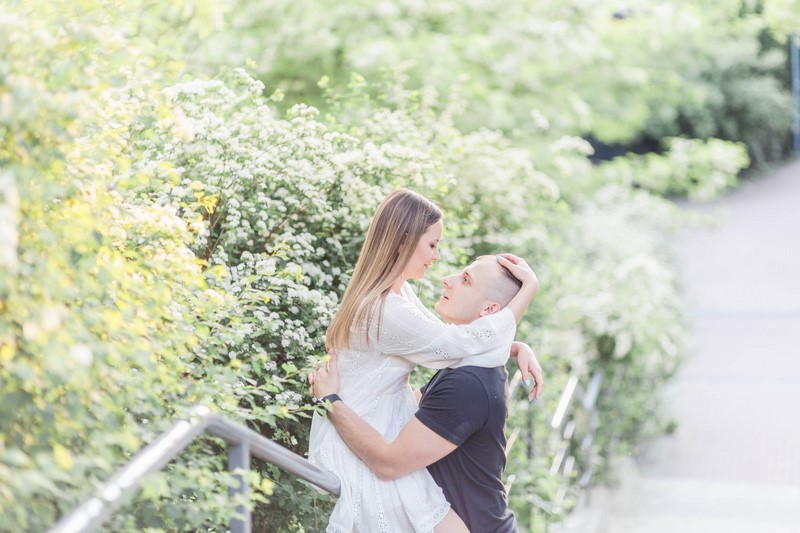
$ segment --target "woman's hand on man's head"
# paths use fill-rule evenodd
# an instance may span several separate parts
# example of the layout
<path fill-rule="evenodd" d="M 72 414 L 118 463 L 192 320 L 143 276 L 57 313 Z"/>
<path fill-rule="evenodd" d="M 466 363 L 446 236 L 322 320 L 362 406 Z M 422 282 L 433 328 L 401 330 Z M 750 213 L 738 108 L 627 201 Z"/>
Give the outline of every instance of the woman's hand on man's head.
<path fill-rule="evenodd" d="M 497 260 L 499 264 L 509 270 L 509 272 L 525 286 L 531 288 L 534 294 L 538 290 L 539 284 L 537 276 L 532 269 L 524 259 L 513 254 L 507 253 L 497 254 Z"/>

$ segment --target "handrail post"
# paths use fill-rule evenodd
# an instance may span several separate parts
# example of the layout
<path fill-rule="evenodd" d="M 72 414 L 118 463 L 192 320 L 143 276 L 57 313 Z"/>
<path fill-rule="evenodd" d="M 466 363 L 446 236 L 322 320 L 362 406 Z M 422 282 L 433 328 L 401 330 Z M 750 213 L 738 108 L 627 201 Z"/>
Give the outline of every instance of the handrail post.
<path fill-rule="evenodd" d="M 533 461 L 534 449 L 533 451 L 534 439 L 534 413 L 532 408 L 528 408 L 526 414 L 527 434 L 528 432 L 526 443 L 527 441 L 527 457 L 529 461 Z"/>
<path fill-rule="evenodd" d="M 791 74 L 791 82 L 793 109 L 793 148 L 795 157 L 800 156 L 800 53 L 798 50 L 798 36 L 797 32 L 793 32 L 790 36 L 790 52 Z"/>
<path fill-rule="evenodd" d="M 229 489 L 229 497 L 232 499 L 244 498 L 245 500 L 249 495 L 249 485 L 243 473 L 250 470 L 250 451 L 247 442 L 241 442 L 237 444 L 230 443 L 228 447 L 228 472 L 234 472 L 239 471 L 239 473 L 234 473 L 233 477 L 238 483 L 238 487 L 232 486 Z M 245 504 L 240 504 L 236 509 L 237 515 L 231 518 L 230 527 L 231 533 L 251 533 L 251 514 L 249 509 Z"/>

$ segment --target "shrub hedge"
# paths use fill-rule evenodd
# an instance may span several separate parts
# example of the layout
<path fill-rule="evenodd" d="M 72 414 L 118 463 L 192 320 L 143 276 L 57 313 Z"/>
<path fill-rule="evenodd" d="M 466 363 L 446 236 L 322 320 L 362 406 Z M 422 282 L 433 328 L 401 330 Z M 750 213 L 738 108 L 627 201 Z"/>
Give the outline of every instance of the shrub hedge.
<path fill-rule="evenodd" d="M 324 330 L 345 287 L 371 215 L 381 198 L 395 186 L 410 186 L 440 203 L 446 212 L 445 253 L 419 291 L 430 301 L 438 286 L 436 279 L 477 254 L 511 250 L 530 259 L 543 286 L 519 331 L 538 351 L 549 382 L 541 410 L 553 409 L 559 385 L 570 372 L 586 379 L 594 369 L 625 370 L 617 396 L 603 398 L 598 448 L 630 449 L 644 433 L 659 430 L 654 392 L 674 370 L 684 350 L 685 319 L 666 236 L 679 217 L 663 193 L 708 197 L 732 185 L 747 161 L 746 146 L 716 139 L 666 138 L 683 132 L 654 133 L 653 116 L 642 117 L 624 138 L 647 134 L 665 138 L 663 153 L 632 156 L 593 166 L 583 118 L 603 112 L 587 98 L 558 96 L 569 80 L 546 89 L 542 82 L 566 76 L 557 54 L 571 50 L 588 63 L 596 52 L 570 45 L 566 28 L 577 28 L 580 39 L 592 38 L 590 2 L 574 1 L 575 11 L 550 5 L 539 22 L 520 2 L 466 8 L 459 3 L 408 3 L 400 12 L 336 3 L 326 14 L 301 2 L 275 2 L 270 13 L 254 12 L 250 3 L 204 1 L 182 4 L 97 3 L 36 0 L 4 6 L 0 18 L 0 316 L 0 531 L 44 530 L 88 495 L 129 457 L 195 404 L 206 403 L 300 453 L 306 451 L 309 409 L 302 374 L 322 351 Z M 115 531 L 223 530 L 232 510 L 219 442 L 205 438 L 150 480 L 108 527 Z M 257 531 L 320 530 L 332 501 L 267 465 L 258 464 L 249 477 Z M 549 519 L 530 512 L 531 498 L 552 499 L 554 488 L 543 466 L 550 442 L 539 433 L 534 469 L 522 452 L 510 455 L 508 471 L 518 474 L 511 500 L 524 528 L 545 528 Z M 388 52 L 416 63 L 378 73 Z M 749 126 L 742 137 L 752 153 L 762 139 Z M 261 48 L 260 68 L 245 61 L 244 52 Z M 533 33 L 541 61 L 523 41 Z M 575 91 L 597 75 L 578 75 Z M 345 71 L 364 65 L 370 79 Z M 473 39 L 451 37 L 469 25 Z M 499 22 L 513 15 L 514 24 L 504 33 Z M 450 74 L 465 66 L 471 82 Z"/>

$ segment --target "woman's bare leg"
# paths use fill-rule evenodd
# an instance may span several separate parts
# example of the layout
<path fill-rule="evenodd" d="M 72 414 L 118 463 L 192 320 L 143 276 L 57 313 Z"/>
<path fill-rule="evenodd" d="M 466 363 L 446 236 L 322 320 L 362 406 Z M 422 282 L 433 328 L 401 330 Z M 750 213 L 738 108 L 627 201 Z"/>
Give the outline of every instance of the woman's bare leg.
<path fill-rule="evenodd" d="M 466 525 L 452 508 L 444 518 L 434 529 L 434 533 L 470 533 Z"/>

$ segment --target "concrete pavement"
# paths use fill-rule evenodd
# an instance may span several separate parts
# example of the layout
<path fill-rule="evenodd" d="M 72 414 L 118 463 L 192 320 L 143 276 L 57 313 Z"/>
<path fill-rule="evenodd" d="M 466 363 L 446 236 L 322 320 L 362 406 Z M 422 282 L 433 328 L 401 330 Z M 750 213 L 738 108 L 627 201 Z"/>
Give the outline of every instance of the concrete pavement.
<path fill-rule="evenodd" d="M 611 495 L 605 529 L 609 533 L 653 533 L 665 531 L 788 533 L 800 533 L 800 311 L 800 160 L 767 177 L 749 182 L 719 201 L 701 206 L 686 206 L 689 210 L 719 215 L 717 227 L 684 230 L 678 238 L 678 251 L 694 327 L 691 353 L 665 392 L 667 411 L 679 424 L 674 434 L 646 444 L 621 489 Z"/>

